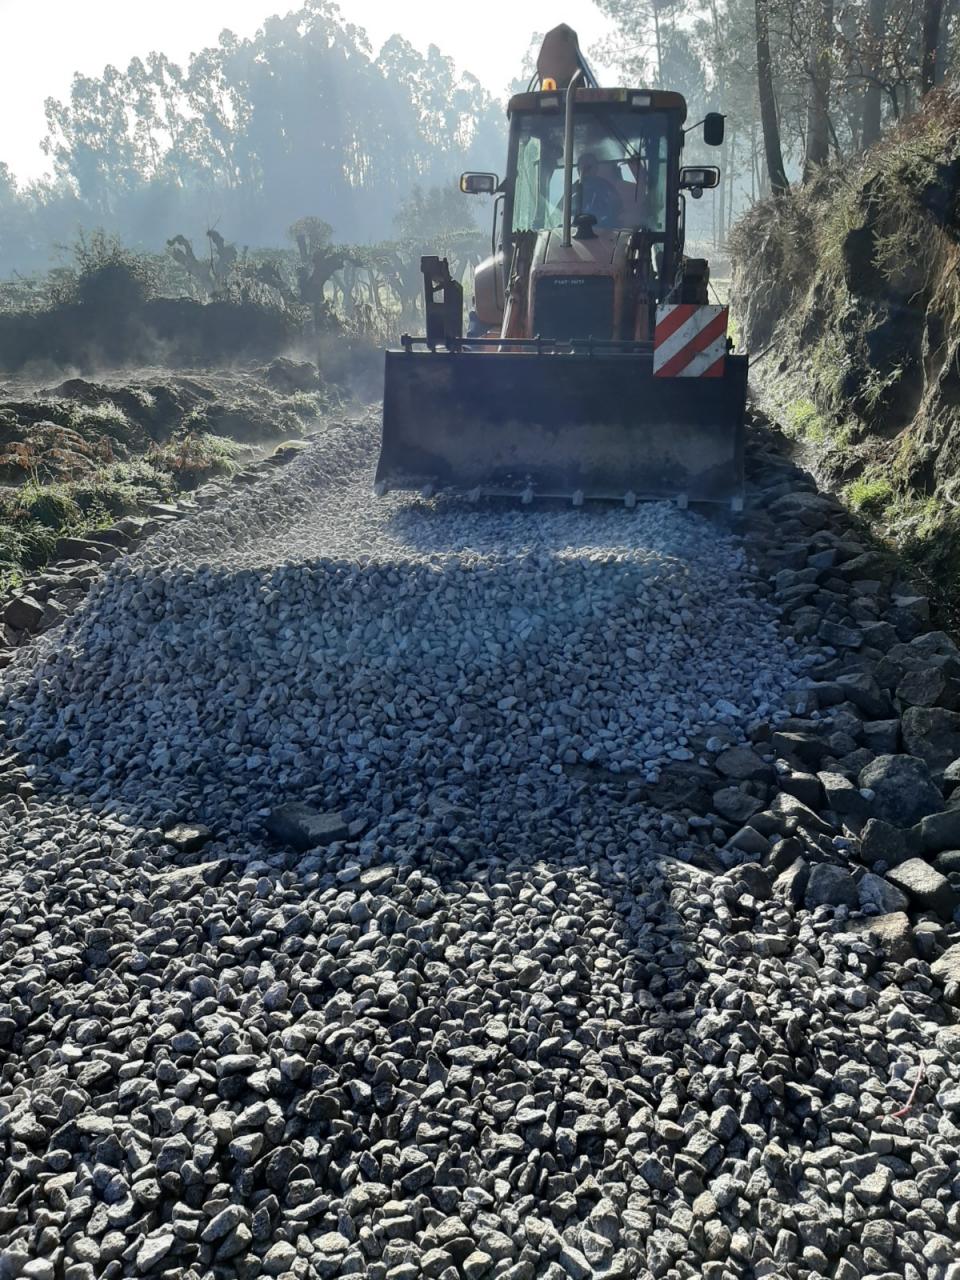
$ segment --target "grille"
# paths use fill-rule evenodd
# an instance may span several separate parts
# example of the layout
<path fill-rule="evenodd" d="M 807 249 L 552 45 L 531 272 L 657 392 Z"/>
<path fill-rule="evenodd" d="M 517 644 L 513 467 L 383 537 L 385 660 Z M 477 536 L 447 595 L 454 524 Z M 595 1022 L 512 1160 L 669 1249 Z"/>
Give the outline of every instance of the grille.
<path fill-rule="evenodd" d="M 553 339 L 587 338 L 608 339 L 613 337 L 613 316 L 614 282 L 611 276 L 559 276 L 547 275 L 537 277 L 535 286 L 534 335 Z"/>

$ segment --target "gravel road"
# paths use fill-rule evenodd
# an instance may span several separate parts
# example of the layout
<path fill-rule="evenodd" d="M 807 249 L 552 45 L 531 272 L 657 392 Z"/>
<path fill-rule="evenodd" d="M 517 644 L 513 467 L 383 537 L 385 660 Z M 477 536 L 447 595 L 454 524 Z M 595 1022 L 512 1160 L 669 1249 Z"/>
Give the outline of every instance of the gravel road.
<path fill-rule="evenodd" d="M 784 639 L 738 541 L 702 517 L 657 504 L 629 510 L 480 509 L 369 494 L 376 435 L 371 422 L 339 427 L 273 479 L 181 523 L 114 564 L 72 620 L 22 653 L 5 675 L 0 712 L 33 796 L 0 812 L 0 1276 L 40 1280 L 363 1275 L 375 1280 L 562 1280 L 708 1277 L 947 1277 L 960 1240 L 956 1059 L 960 1046 L 921 960 L 892 963 L 843 905 L 808 910 L 773 889 L 777 871 L 749 859 L 720 875 L 697 866 L 695 830 L 644 798 L 671 768 L 786 718 L 790 694 L 814 657 Z M 297 802 L 325 814 L 322 841 L 277 840 L 276 809 Z M 910 1093 L 921 1074 L 940 1105 L 916 1108 Z"/>

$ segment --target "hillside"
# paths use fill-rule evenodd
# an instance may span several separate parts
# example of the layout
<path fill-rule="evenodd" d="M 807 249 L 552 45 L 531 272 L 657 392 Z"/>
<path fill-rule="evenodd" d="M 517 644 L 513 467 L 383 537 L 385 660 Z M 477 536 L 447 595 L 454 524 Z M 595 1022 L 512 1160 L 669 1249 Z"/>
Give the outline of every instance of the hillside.
<path fill-rule="evenodd" d="M 952 605 L 960 595 L 960 417 L 960 209 L 960 90 L 956 85 L 931 93 L 921 110 L 859 159 L 839 161 L 814 182 L 756 206 L 735 229 L 733 300 L 746 346 L 754 353 L 753 383 L 756 397 L 803 443 L 821 482 L 836 490 L 880 537 L 891 540 Z"/>

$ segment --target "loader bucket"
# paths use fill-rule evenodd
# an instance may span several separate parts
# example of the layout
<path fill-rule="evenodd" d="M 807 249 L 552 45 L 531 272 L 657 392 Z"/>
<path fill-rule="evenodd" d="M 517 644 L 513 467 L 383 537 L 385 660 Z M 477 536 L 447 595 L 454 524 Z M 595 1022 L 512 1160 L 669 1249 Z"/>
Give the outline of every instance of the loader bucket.
<path fill-rule="evenodd" d="M 537 351 L 534 343 L 505 352 L 501 343 L 481 350 L 437 351 L 409 349 L 386 352 L 382 446 L 376 477 L 377 489 L 460 490 L 472 494 L 563 497 L 574 499 L 671 499 L 728 504 L 739 510 L 743 484 L 743 428 L 747 375 L 747 356 L 727 356 L 723 377 L 653 377 L 651 351 Z"/>

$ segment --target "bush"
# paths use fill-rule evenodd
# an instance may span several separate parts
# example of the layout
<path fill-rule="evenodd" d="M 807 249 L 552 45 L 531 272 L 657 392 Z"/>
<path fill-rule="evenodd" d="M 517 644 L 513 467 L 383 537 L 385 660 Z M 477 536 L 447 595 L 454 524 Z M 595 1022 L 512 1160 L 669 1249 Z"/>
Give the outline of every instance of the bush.
<path fill-rule="evenodd" d="M 177 484 L 182 488 L 192 488 L 214 475 L 229 475 L 237 469 L 241 447 L 233 440 L 205 432 L 193 430 L 185 433 L 165 446 L 157 449 L 149 456 L 154 466 L 163 468 L 171 472 Z"/>
<path fill-rule="evenodd" d="M 17 505 L 19 509 L 27 513 L 28 517 L 48 529 L 58 531 L 79 520 L 81 512 L 68 487 L 63 484 L 38 485 L 29 483 L 19 491 Z"/>
<path fill-rule="evenodd" d="M 58 534 L 37 521 L 29 519 L 20 519 L 8 523 L 0 522 L 0 563 L 6 570 L 21 566 L 30 569 L 41 568 L 53 554 Z"/>
<path fill-rule="evenodd" d="M 99 311 L 116 311 L 122 315 L 137 309 L 156 294 L 157 270 L 149 258 L 125 248 L 117 237 L 98 230 L 93 233 L 88 242 L 82 234 L 74 248 L 77 271 L 73 287 L 73 301 Z"/>
<path fill-rule="evenodd" d="M 853 481 L 847 488 L 845 495 L 847 501 L 853 509 L 866 515 L 881 515 L 894 499 L 894 492 L 890 482 L 882 478 L 868 479 L 862 478 Z"/>

